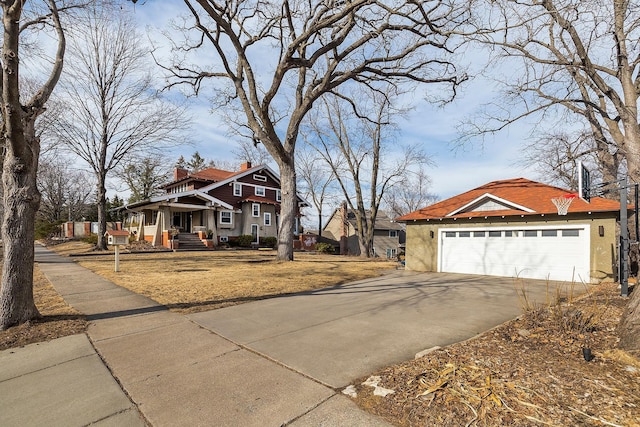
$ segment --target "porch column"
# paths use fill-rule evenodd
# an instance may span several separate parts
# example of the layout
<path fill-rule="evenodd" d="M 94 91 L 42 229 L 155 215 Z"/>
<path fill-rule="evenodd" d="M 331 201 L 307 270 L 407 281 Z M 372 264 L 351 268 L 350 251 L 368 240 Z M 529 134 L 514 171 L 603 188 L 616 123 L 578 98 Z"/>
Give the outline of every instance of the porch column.
<path fill-rule="evenodd" d="M 213 233 L 212 238 L 214 246 L 217 246 L 218 238 L 216 223 L 215 221 L 216 217 L 216 211 L 212 209 L 208 209 L 206 212 L 206 220 L 207 228 L 211 230 L 212 230 Z"/>

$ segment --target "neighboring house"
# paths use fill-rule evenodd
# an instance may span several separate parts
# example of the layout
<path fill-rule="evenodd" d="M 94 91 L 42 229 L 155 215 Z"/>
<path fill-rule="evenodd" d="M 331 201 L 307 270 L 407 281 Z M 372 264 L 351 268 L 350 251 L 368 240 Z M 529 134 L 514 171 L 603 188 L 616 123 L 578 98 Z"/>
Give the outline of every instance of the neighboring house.
<path fill-rule="evenodd" d="M 281 195 L 279 176 L 267 166 L 253 166 L 248 162 L 241 165 L 240 171 L 228 171 L 210 168 L 191 174 L 185 169 L 175 168 L 173 181 L 163 186 L 165 194 L 143 201 L 121 207 L 126 211 L 134 213 L 137 223 L 130 225 L 128 229 L 156 246 L 172 247 L 171 239 L 173 235 L 181 233 L 198 233 L 203 237 L 208 233 L 214 244 L 227 242 L 241 235 L 253 235 L 253 244 L 259 244 L 261 238 L 277 236 L 280 211 Z M 299 208 L 307 205 L 299 196 L 298 201 Z M 296 219 L 296 235 L 299 222 L 299 215 Z"/>
<path fill-rule="evenodd" d="M 329 238 L 335 241 L 336 246 L 340 246 L 340 253 L 344 255 L 360 255 L 360 249 L 358 239 L 356 234 L 357 226 L 356 217 L 355 213 L 344 205 L 333 212 L 323 230 L 323 237 Z M 392 221 L 384 212 L 379 211 L 376 217 L 374 228 L 373 248 L 375 256 L 390 258 L 396 258 L 399 253 L 401 243 L 404 243 L 404 228 L 402 225 Z M 366 211 L 367 219 L 370 220 L 370 211 Z"/>
<path fill-rule="evenodd" d="M 569 281 L 597 282 L 606 279 L 613 280 L 617 262 L 617 246 L 616 223 L 619 216 L 620 203 L 595 196 L 589 203 L 577 197 L 573 199 L 566 216 L 559 215 L 551 199 L 568 195 L 569 191 L 522 178 L 493 182 L 395 219 L 406 223 L 406 268 L 410 270 L 448 272 Z"/>

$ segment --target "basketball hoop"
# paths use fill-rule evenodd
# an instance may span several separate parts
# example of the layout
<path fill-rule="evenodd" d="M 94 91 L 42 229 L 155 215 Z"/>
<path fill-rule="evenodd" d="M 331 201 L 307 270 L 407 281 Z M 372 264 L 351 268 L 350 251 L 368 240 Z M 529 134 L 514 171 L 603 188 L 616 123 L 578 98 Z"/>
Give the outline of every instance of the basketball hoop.
<path fill-rule="evenodd" d="M 551 199 L 552 203 L 556 206 L 558 211 L 558 215 L 567 215 L 569 207 L 572 202 L 578 195 L 574 194 L 568 194 L 560 197 L 556 197 Z"/>

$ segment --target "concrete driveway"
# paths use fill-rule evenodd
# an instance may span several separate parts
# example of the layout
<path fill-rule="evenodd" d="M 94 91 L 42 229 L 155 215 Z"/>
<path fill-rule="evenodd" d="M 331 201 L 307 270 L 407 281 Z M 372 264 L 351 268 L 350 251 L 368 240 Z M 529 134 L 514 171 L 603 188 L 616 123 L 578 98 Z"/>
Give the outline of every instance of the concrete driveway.
<path fill-rule="evenodd" d="M 414 358 L 415 353 L 434 346 L 443 346 L 470 338 L 521 314 L 521 303 L 517 295 L 515 279 L 444 273 L 419 273 L 404 271 L 395 271 L 381 277 L 296 295 L 271 299 L 190 315 L 191 320 L 247 349 L 265 356 L 332 388 L 341 388 L 381 367 Z M 548 294 L 555 295 L 556 286 L 567 287 L 567 283 L 553 284 L 548 289 L 545 281 L 525 280 L 527 294 L 532 301 L 545 302 Z"/>

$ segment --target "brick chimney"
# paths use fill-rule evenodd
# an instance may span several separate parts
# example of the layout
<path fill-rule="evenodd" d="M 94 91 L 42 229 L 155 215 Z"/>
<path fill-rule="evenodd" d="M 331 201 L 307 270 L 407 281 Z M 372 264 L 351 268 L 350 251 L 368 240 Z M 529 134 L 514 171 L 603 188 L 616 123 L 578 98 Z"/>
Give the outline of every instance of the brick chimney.
<path fill-rule="evenodd" d="M 245 171 L 252 168 L 252 166 L 251 162 L 247 161 L 247 162 L 241 164 L 240 169 L 240 171 Z"/>
<path fill-rule="evenodd" d="M 187 169 L 179 168 L 175 168 L 174 171 L 174 181 L 176 181 L 188 176 L 188 171 Z"/>

